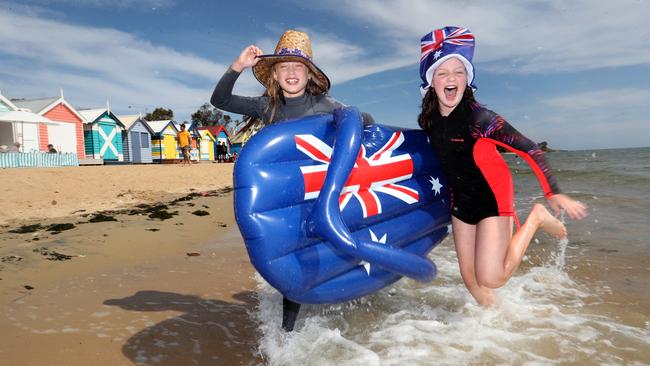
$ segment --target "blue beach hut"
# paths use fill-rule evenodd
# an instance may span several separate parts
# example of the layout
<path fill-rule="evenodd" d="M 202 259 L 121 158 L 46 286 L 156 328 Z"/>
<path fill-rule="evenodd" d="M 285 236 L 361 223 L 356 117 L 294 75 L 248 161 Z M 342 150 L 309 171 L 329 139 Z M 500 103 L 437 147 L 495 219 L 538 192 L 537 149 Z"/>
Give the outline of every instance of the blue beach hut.
<path fill-rule="evenodd" d="M 141 115 L 124 115 L 118 117 L 123 124 L 125 128 L 122 134 L 124 160 L 134 163 L 153 163 L 151 140 L 154 132 Z"/>

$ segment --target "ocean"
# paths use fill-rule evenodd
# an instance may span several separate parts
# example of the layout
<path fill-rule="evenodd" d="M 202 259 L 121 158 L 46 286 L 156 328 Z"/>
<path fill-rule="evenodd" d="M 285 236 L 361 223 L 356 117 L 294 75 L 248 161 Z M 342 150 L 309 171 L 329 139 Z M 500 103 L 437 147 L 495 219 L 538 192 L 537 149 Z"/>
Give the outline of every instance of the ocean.
<path fill-rule="evenodd" d="M 540 232 L 534 238 L 519 269 L 505 286 L 497 290 L 498 304 L 491 309 L 483 309 L 475 303 L 462 283 L 451 235 L 429 254 L 438 267 L 438 278 L 426 284 L 404 279 L 372 295 L 346 303 L 330 305 L 303 306 L 294 333 L 284 333 L 280 328 L 281 296 L 258 276 L 259 306 L 253 315 L 260 324 L 260 352 L 269 365 L 449 365 L 522 364 L 535 365 L 648 365 L 650 359 L 650 148 L 591 150 L 548 153 L 547 157 L 564 192 L 589 206 L 589 216 L 581 221 L 565 220 L 569 233 L 569 239 L 562 241 Z M 515 181 L 516 209 L 522 222 L 533 203 L 543 201 L 541 190 L 528 165 L 515 155 L 506 155 Z"/>

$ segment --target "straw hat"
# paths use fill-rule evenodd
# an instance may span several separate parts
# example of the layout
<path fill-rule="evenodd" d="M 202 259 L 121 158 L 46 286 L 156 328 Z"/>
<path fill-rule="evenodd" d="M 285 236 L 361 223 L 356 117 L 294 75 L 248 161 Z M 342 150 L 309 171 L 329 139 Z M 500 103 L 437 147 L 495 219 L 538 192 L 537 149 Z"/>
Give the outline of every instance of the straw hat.
<path fill-rule="evenodd" d="M 467 83 L 469 87 L 476 89 L 474 82 L 474 67 L 472 62 L 475 44 L 475 38 L 469 29 L 460 27 L 448 26 L 432 31 L 421 38 L 420 76 L 422 80 L 420 90 L 423 98 L 431 85 L 435 69 L 449 58 L 454 57 L 458 58 L 464 65 L 467 71 Z"/>
<path fill-rule="evenodd" d="M 310 39 L 306 33 L 293 30 L 287 30 L 282 35 L 275 49 L 274 54 L 270 54 L 258 56 L 260 59 L 257 64 L 253 67 L 253 72 L 258 81 L 268 88 L 267 83 L 272 72 L 272 66 L 278 62 L 296 61 L 305 64 L 310 70 L 315 82 L 326 90 L 330 89 L 330 82 L 328 78 L 312 61 L 312 51 Z"/>

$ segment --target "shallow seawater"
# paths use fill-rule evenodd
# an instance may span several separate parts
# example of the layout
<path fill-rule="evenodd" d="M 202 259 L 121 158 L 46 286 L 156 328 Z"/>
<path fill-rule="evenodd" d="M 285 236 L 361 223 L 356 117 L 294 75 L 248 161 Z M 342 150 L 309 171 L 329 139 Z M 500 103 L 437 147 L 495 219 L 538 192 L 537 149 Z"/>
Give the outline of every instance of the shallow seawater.
<path fill-rule="evenodd" d="M 536 235 L 522 264 L 513 277 L 503 288 L 496 290 L 498 304 L 489 310 L 479 307 L 463 286 L 451 238 L 446 238 L 429 256 L 438 266 L 438 278 L 425 284 L 405 279 L 370 296 L 342 304 L 311 306 L 303 306 L 294 332 L 286 334 L 280 328 L 282 296 L 259 277 L 259 306 L 254 314 L 260 325 L 259 351 L 270 365 L 386 365 L 549 364 L 594 364 L 635 365 L 650 364 L 650 245 L 648 241 L 650 205 L 650 148 L 553 153 L 548 155 L 563 191 L 589 205 L 590 216 L 579 222 L 566 220 L 570 240 L 560 241 L 542 233 Z M 532 173 L 519 158 L 508 156 L 515 182 L 517 210 L 522 221 L 534 202 L 542 200 L 541 193 Z"/>

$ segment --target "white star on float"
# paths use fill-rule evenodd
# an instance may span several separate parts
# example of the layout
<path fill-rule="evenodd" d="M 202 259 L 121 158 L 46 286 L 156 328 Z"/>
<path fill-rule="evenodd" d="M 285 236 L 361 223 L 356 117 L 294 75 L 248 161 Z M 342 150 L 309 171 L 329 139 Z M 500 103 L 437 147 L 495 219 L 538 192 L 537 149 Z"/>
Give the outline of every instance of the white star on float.
<path fill-rule="evenodd" d="M 434 54 L 434 59 L 436 59 L 440 58 L 440 57 L 442 53 L 442 51 L 441 50 L 437 50 Z"/>
<path fill-rule="evenodd" d="M 376 235 L 373 231 L 369 229 L 370 235 L 372 242 L 374 242 L 382 244 L 386 244 L 387 236 L 385 233 L 379 241 Z M 370 263 L 366 261 L 361 261 L 359 265 L 363 266 L 369 276 L 370 273 Z"/>
<path fill-rule="evenodd" d="M 441 193 L 441 191 L 440 191 L 443 186 L 440 183 L 438 178 L 434 178 L 431 176 L 429 181 L 432 185 L 432 190 L 436 192 L 436 195 Z"/>

